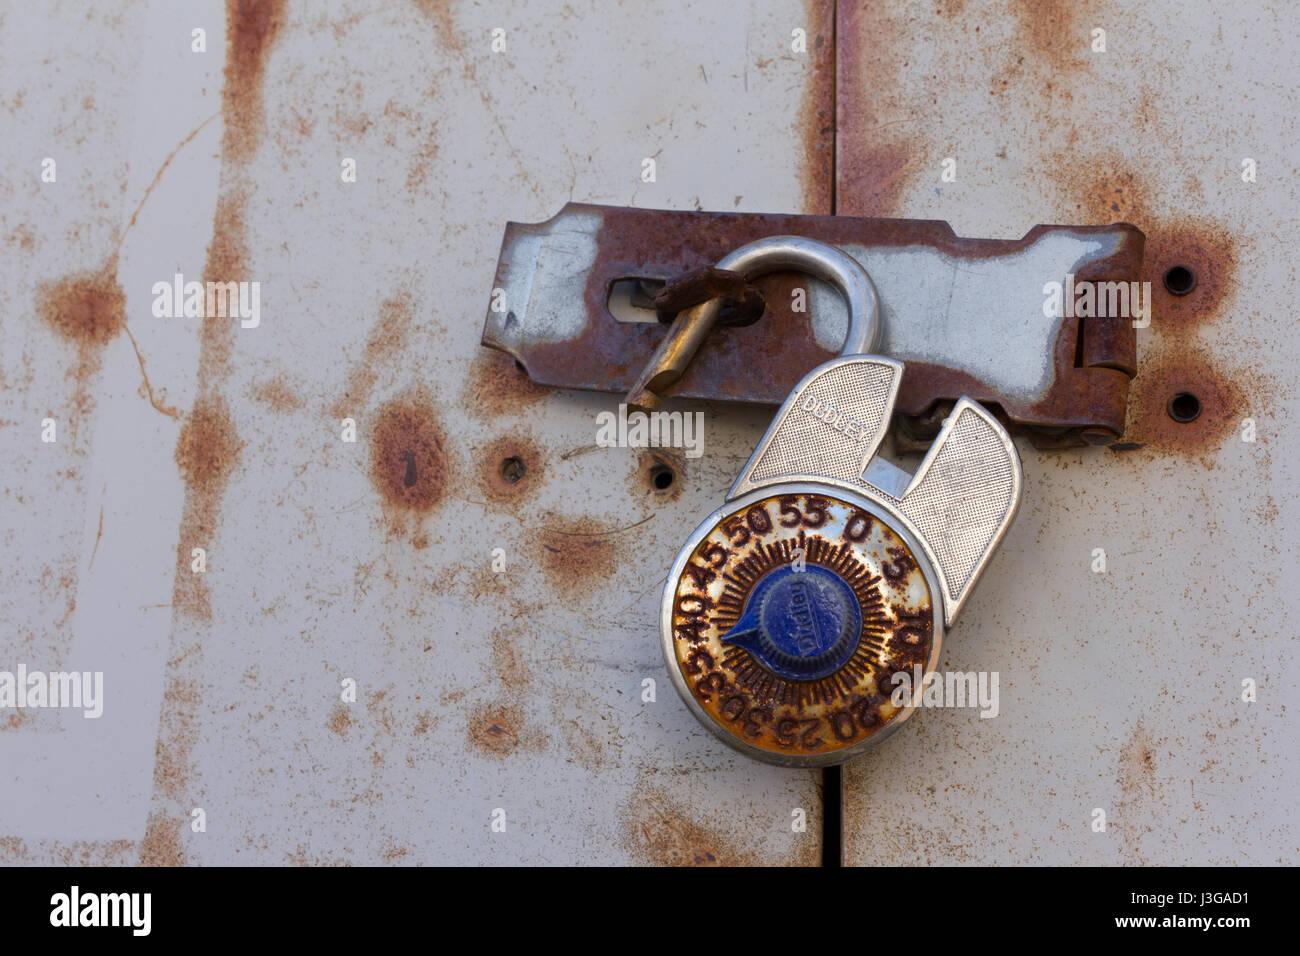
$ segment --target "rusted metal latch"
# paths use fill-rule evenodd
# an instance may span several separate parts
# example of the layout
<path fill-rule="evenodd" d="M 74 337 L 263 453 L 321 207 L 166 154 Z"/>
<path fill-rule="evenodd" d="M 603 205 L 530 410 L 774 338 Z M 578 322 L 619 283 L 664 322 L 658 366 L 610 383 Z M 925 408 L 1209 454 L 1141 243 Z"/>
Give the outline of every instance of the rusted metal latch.
<path fill-rule="evenodd" d="M 837 246 L 862 263 L 877 285 L 886 332 L 880 351 L 907 364 L 895 407 L 901 438 L 928 443 L 962 394 L 975 399 L 1040 448 L 1111 442 L 1123 434 L 1129 382 L 1135 373 L 1136 333 L 1129 313 L 1076 317 L 1072 308 L 1051 308 L 1050 287 L 1139 281 L 1145 236 L 1133 225 L 1087 226 L 1037 225 L 1018 241 L 958 238 L 946 222 L 847 217 L 662 211 L 570 203 L 546 223 L 507 225 L 482 344 L 508 352 L 540 384 L 623 394 L 634 387 L 676 320 L 678 338 L 691 308 L 716 298 L 735 300 L 729 315 L 703 329 L 711 344 L 681 363 L 680 376 L 658 395 L 778 405 L 807 371 L 834 356 L 844 338 L 848 319 L 832 287 L 793 272 L 770 273 L 745 286 L 711 268 L 728 250 L 777 233 L 804 236 Z"/>

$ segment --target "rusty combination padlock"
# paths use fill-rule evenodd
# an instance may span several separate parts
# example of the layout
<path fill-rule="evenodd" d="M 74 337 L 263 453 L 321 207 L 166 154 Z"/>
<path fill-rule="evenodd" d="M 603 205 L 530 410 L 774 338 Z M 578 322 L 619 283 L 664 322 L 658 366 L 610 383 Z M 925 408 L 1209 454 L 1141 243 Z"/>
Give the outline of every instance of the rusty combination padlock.
<path fill-rule="evenodd" d="M 702 522 L 673 562 L 662 601 L 662 639 L 667 668 L 678 691 L 700 721 L 727 744 L 757 759 L 786 766 L 814 767 L 841 763 L 895 732 L 915 711 L 915 701 L 896 702 L 894 674 L 930 673 L 938 663 L 942 640 L 1017 511 L 1022 483 L 1020 459 L 1007 433 L 991 414 L 965 396 L 958 401 L 916 473 L 910 474 L 876 454 L 887 430 L 905 366 L 871 352 L 881 340 L 880 308 L 871 278 L 855 259 L 833 246 L 800 237 L 777 236 L 746 244 L 716 264 L 750 278 L 780 268 L 806 271 L 835 285 L 851 312 L 842 354 L 812 370 L 796 385 L 726 496 L 726 503 Z"/>

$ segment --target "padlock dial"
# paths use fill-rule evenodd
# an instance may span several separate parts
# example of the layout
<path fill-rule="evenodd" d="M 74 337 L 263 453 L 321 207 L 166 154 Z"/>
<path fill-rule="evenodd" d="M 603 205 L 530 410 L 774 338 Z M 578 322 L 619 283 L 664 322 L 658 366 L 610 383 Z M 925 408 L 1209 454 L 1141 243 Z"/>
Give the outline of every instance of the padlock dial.
<path fill-rule="evenodd" d="M 761 758 L 788 765 L 824 765 L 840 762 L 867 747 L 913 711 L 896 691 L 895 674 L 907 674 L 908 687 L 935 665 L 943 625 L 920 551 L 909 544 L 881 507 L 864 499 L 850 502 L 842 492 L 800 485 L 777 487 L 739 499 L 704 522 L 683 551 L 665 597 L 666 636 L 678 671 L 673 680 L 697 714 L 728 743 Z"/>

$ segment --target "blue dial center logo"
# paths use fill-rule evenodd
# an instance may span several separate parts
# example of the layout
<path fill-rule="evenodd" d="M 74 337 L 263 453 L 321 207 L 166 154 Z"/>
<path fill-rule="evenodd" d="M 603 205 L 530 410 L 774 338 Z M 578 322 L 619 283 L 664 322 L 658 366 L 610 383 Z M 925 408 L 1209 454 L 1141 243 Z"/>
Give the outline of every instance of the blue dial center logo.
<path fill-rule="evenodd" d="M 742 615 L 733 628 L 721 637 L 721 641 L 746 649 L 766 668 L 778 676 L 795 680 L 815 680 L 831 675 L 850 660 L 860 641 L 863 623 L 860 603 L 851 585 L 838 573 L 819 565 L 807 564 L 801 570 L 787 564 L 771 570 L 758 581 L 746 601 Z"/>

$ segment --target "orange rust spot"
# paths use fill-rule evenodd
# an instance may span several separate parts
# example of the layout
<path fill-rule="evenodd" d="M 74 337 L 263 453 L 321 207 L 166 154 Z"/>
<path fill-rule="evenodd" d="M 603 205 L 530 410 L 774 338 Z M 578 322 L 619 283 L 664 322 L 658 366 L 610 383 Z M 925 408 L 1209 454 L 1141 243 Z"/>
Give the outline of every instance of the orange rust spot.
<path fill-rule="evenodd" d="M 467 410 L 479 417 L 493 417 L 520 411 L 545 396 L 550 390 L 533 382 L 522 369 L 517 367 L 515 359 L 507 353 L 485 348 L 480 351 L 470 371 L 468 385 L 462 397 L 462 403 Z"/>
<path fill-rule="evenodd" d="M 185 857 L 178 834 L 183 822 L 170 819 L 158 813 L 151 813 L 148 819 L 146 831 L 140 845 L 139 866 L 185 866 Z"/>
<path fill-rule="evenodd" d="M 1081 67 L 1090 49 L 1091 36 L 1086 18 L 1092 5 L 1075 0 L 1036 0 L 1032 3 L 1013 4 L 1011 10 L 1018 18 L 1020 41 L 1013 46 L 1026 51 L 1037 63 L 1051 63 L 1054 75 L 1059 75 L 1063 70 Z"/>
<path fill-rule="evenodd" d="M 221 499 L 230 475 L 238 464 L 241 445 L 223 398 L 216 394 L 198 399 L 181 431 L 174 459 L 188 487 L 182 518 L 172 605 L 201 620 L 211 617 L 205 574 L 194 573 L 191 566 L 192 548 L 199 547 L 209 549 L 217 530 Z"/>
<path fill-rule="evenodd" d="M 838 172 L 839 184 L 837 195 L 840 215 L 890 217 L 897 215 L 906 188 L 915 163 L 913 151 L 907 143 L 874 143 L 853 156 L 841 156 Z"/>
<path fill-rule="evenodd" d="M 1151 805 L 1157 801 L 1159 792 L 1156 776 L 1155 745 L 1141 718 L 1139 718 L 1119 755 L 1117 782 L 1120 794 L 1116 802 L 1116 816 L 1115 825 L 1120 834 L 1126 859 L 1131 863 L 1143 863 L 1142 841 L 1144 837 L 1154 829 L 1150 821 L 1159 809 Z"/>
<path fill-rule="evenodd" d="M 17 837 L 10 836 L 8 837 L 0 837 L 0 862 L 12 863 L 29 859 L 25 842 Z"/>
<path fill-rule="evenodd" d="M 508 691 L 519 691 L 530 683 L 532 678 L 531 673 L 515 646 L 514 640 L 511 634 L 499 629 L 491 637 L 491 649 L 492 671 Z"/>
<path fill-rule="evenodd" d="M 38 309 L 45 322 L 64 339 L 84 345 L 102 346 L 115 337 L 125 324 L 125 295 L 117 280 L 115 265 L 96 272 L 78 273 L 40 287 Z"/>
<path fill-rule="evenodd" d="M 17 245 L 22 252 L 27 253 L 33 252 L 35 248 L 35 233 L 30 224 L 26 223 L 19 223 L 5 240 L 9 245 Z"/>
<path fill-rule="evenodd" d="M 898 89 L 901 78 L 908 76 L 906 33 L 913 28 L 907 17 L 887 4 L 835 4 L 838 20 L 836 31 L 836 95 L 837 123 L 842 135 L 837 137 L 835 215 L 889 217 L 898 216 L 906 189 L 924 151 L 917 149 L 915 137 L 916 124 L 898 121 L 907 118 Z M 852 130 L 870 130 L 870 136 L 850 135 Z"/>
<path fill-rule="evenodd" d="M 371 433 L 372 481 L 388 506 L 421 514 L 431 512 L 442 500 L 445 495 L 449 466 L 441 431 L 436 423 L 433 408 L 426 397 L 417 395 L 388 403 L 380 410 Z"/>
<path fill-rule="evenodd" d="M 399 356 L 407 347 L 409 326 L 412 320 L 410 296 L 403 295 L 386 301 L 380 305 L 379 318 L 368 338 L 361 360 L 349 373 L 344 394 L 331 406 L 330 413 L 336 419 L 356 418 L 364 407 L 379 374 L 379 369 Z"/>
<path fill-rule="evenodd" d="M 140 845 L 140 865 L 176 866 L 186 864 L 180 838 L 180 830 L 189 808 L 187 799 L 192 761 L 192 750 L 198 736 L 201 700 L 197 684 L 175 674 L 182 661 L 174 659 L 168 662 L 168 674 L 156 746 L 153 783 L 155 809 L 150 813 L 145 836 Z"/>
<path fill-rule="evenodd" d="M 1158 352 L 1142 361 L 1130 388 L 1128 423 L 1123 441 L 1141 444 L 1146 451 L 1203 455 L 1202 462 L 1207 468 L 1213 466 L 1213 457 L 1205 453 L 1213 452 L 1236 432 L 1244 413 L 1245 402 L 1239 387 L 1217 370 L 1209 355 L 1199 348 L 1180 346 Z M 1186 423 L 1175 421 L 1168 413 L 1169 400 L 1183 391 L 1199 399 L 1201 411 L 1197 419 Z"/>
<path fill-rule="evenodd" d="M 416 190 L 425 184 L 430 170 L 439 152 L 439 133 L 435 123 L 427 134 L 422 145 L 415 155 L 415 160 L 408 174 L 406 185 L 406 190 Z"/>
<path fill-rule="evenodd" d="M 241 446 L 223 398 L 219 395 L 211 395 L 200 399 L 192 409 L 188 420 L 182 428 L 175 454 L 175 460 L 187 484 L 200 491 L 220 494 L 238 461 Z"/>
<path fill-rule="evenodd" d="M 1151 282 L 1152 315 L 1149 341 L 1140 343 L 1138 373 L 1130 385 L 1128 419 L 1122 444 L 1143 445 L 1148 453 L 1197 455 L 1206 467 L 1213 467 L 1212 454 L 1231 435 L 1248 405 L 1258 404 L 1258 400 L 1245 394 L 1256 379 L 1230 377 L 1219 354 L 1201 345 L 1195 331 L 1220 317 L 1235 289 L 1238 257 L 1232 232 L 1216 223 L 1183 216 L 1171 221 L 1152 214 L 1145 187 L 1136 174 L 1117 163 L 1093 163 L 1086 174 L 1070 185 L 1077 197 L 1075 208 L 1085 220 L 1131 222 L 1146 233 L 1142 280 Z M 1181 391 L 1195 395 L 1202 407 L 1199 417 L 1188 423 L 1177 422 L 1168 415 L 1168 401 Z M 1175 296 L 1164 287 L 1163 276 L 1175 264 L 1189 268 L 1196 275 L 1196 286 L 1187 295 Z"/>
<path fill-rule="evenodd" d="M 524 712 L 516 705 L 499 702 L 475 709 L 468 724 L 468 739 L 471 746 L 478 751 L 494 756 L 504 757 L 520 749 L 538 751 L 544 748 L 547 742 L 547 735 L 535 730 L 526 730 Z"/>
<path fill-rule="evenodd" d="M 278 413 L 290 413 L 303 407 L 303 402 L 301 398 L 292 388 L 284 376 L 280 376 L 271 380 L 259 383 L 253 386 L 250 394 L 253 399 L 268 406 Z"/>
<path fill-rule="evenodd" d="M 639 497 L 651 496 L 656 500 L 675 501 L 680 498 L 684 485 L 685 462 L 681 456 L 661 450 L 647 450 L 640 453 L 637 469 L 630 482 L 632 495 Z"/>
<path fill-rule="evenodd" d="M 532 492 L 537 486 L 544 470 L 544 458 L 539 446 L 530 436 L 516 435 L 493 442 L 480 456 L 480 472 L 482 485 L 489 499 L 495 502 L 510 502 Z"/>
<path fill-rule="evenodd" d="M 0 722 L 0 730 L 15 730 L 19 728 L 23 725 L 32 721 L 32 711 L 14 711 L 2 722 Z"/>
<path fill-rule="evenodd" d="M 834 5 L 806 0 L 803 23 L 810 25 L 810 54 L 812 58 L 813 72 L 807 83 L 799 114 L 803 119 L 803 154 L 800 171 L 803 212 L 809 214 L 831 214 L 835 212 L 834 205 L 835 60 L 831 40 L 833 32 Z"/>
<path fill-rule="evenodd" d="M 335 706 L 330 718 L 326 725 L 331 731 L 341 736 L 346 736 L 347 731 L 352 724 L 352 719 L 348 707 L 340 703 Z"/>
<path fill-rule="evenodd" d="M 267 57 L 277 38 L 284 21 L 285 0 L 227 0 L 227 53 L 223 91 L 223 111 L 225 123 L 224 151 L 232 158 L 245 159 L 255 151 L 264 125 L 264 109 L 262 85 Z"/>
<path fill-rule="evenodd" d="M 204 271 L 204 282 L 225 282 L 246 280 L 247 276 L 243 274 L 247 258 L 245 212 L 248 194 L 247 187 L 237 186 L 225 190 L 219 195 L 214 216 L 213 236 L 208 247 Z M 204 387 L 227 372 L 233 343 L 233 330 L 239 325 L 223 319 L 202 319 L 200 329 L 201 352 L 200 359 L 200 382 Z"/>
<path fill-rule="evenodd" d="M 588 771 L 596 772 L 616 764 L 616 760 L 606 757 L 603 744 L 598 733 L 599 724 L 594 726 L 585 720 L 566 719 L 561 725 L 565 744 L 569 755 Z M 563 695 L 557 695 L 556 705 L 558 709 L 564 707 Z"/>
<path fill-rule="evenodd" d="M 162 721 L 167 734 L 160 733 L 155 752 L 154 786 L 156 791 L 175 800 L 182 799 L 187 789 L 191 750 L 197 739 L 197 725 L 201 700 L 196 683 L 170 674 L 163 696 L 165 707 Z"/>
<path fill-rule="evenodd" d="M 719 831 L 696 822 L 685 815 L 685 809 L 676 805 L 670 797 L 658 790 L 642 787 L 624 812 L 627 848 L 637 862 L 657 866 L 749 866 L 755 863 L 751 856 L 737 851 Z"/>
<path fill-rule="evenodd" d="M 70 842 L 54 839 L 40 839 L 29 841 L 16 837 L 0 837 L 0 864 L 10 864 L 30 862 L 67 867 L 108 866 L 129 866 L 138 861 L 140 844 L 127 840 L 79 840 Z"/>
<path fill-rule="evenodd" d="M 1225 227 L 1184 222 L 1170 225 L 1154 225 L 1147 234 L 1143 267 L 1144 279 L 1151 281 L 1154 323 L 1160 332 L 1174 331 L 1179 333 L 1208 322 L 1218 316 L 1234 285 L 1237 262 L 1233 236 Z M 1174 295 L 1165 288 L 1163 276 L 1173 266 L 1184 266 L 1194 271 L 1196 283 L 1191 292 L 1180 296 Z"/>
<path fill-rule="evenodd" d="M 544 572 L 555 587 L 572 588 L 593 581 L 607 578 L 615 570 L 617 553 L 616 538 L 619 532 L 605 530 L 596 522 L 589 519 L 583 519 L 562 528 L 547 528 L 539 535 L 539 559 Z"/>

